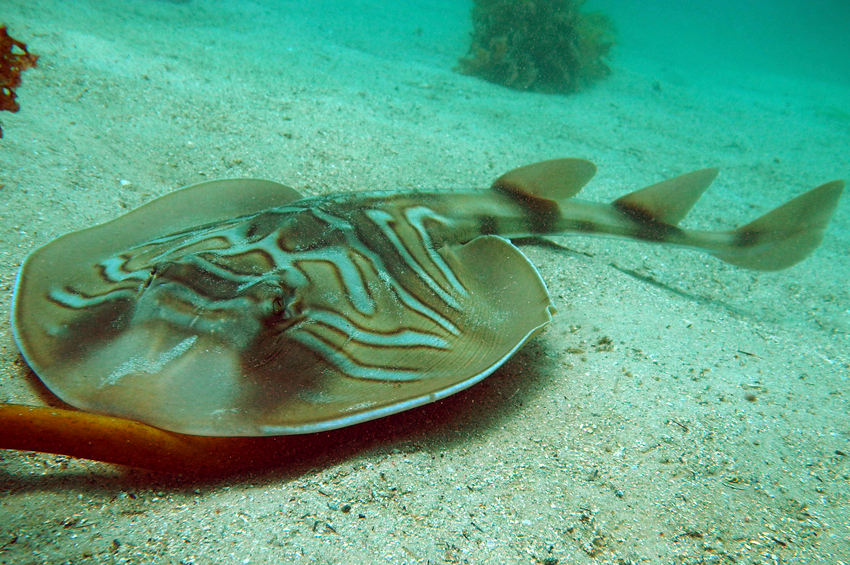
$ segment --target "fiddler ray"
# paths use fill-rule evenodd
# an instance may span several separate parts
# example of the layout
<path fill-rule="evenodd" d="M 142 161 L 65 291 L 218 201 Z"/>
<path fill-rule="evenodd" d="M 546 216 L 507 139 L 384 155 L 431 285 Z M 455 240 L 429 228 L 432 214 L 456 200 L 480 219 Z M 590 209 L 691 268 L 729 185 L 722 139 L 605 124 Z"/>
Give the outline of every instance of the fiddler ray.
<path fill-rule="evenodd" d="M 699 170 L 629 193 L 606 205 L 573 198 L 597 171 L 595 165 L 583 159 L 558 159 L 525 166 L 504 174 L 486 191 L 348 193 L 307 198 L 277 182 L 248 179 L 221 180 L 192 185 L 156 199 L 110 222 L 59 237 L 32 252 L 23 263 L 14 291 L 12 321 L 15 340 L 31 369 L 56 396 L 81 411 L 137 422 L 180 435 L 209 436 L 271 436 L 317 432 L 352 425 L 419 406 L 461 391 L 489 376 L 549 322 L 555 309 L 541 276 L 510 238 L 562 234 L 614 236 L 699 249 L 742 268 L 772 271 L 794 266 L 818 247 L 844 187 L 843 181 L 826 182 L 742 227 L 727 231 L 694 231 L 678 225 L 718 173 L 716 168 Z M 0 436 L 0 447 L 28 448 L 13 440 Z M 25 424 L 36 412 L 18 410 L 17 418 Z"/>

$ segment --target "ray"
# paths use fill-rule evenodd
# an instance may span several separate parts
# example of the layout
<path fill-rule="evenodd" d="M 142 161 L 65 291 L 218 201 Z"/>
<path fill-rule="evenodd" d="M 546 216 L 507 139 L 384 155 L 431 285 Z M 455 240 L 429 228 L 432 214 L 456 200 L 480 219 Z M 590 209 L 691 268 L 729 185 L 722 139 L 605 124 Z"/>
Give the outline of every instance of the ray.
<path fill-rule="evenodd" d="M 238 179 L 207 182 L 173 192 L 109 222 L 60 237 L 33 251 L 25 260 L 15 283 L 12 330 L 25 361 L 56 396 L 81 411 L 186 436 L 225 437 L 305 434 L 349 426 L 423 405 L 472 386 L 491 374 L 548 324 L 556 311 L 542 277 L 510 239 L 549 234 L 611 236 L 697 249 L 742 268 L 771 271 L 794 266 L 818 247 L 845 185 L 841 180 L 823 184 L 742 227 L 727 231 L 694 231 L 678 226 L 718 174 L 717 169 L 702 169 L 631 192 L 606 205 L 574 198 L 597 172 L 594 164 L 582 159 L 556 159 L 518 168 L 496 179 L 490 190 L 352 193 L 306 198 L 291 188 L 268 180 Z M 0 434 L 0 447 L 28 448 L 8 437 Z M 120 431 L 133 441 L 133 430 L 143 429 L 127 425 Z"/>

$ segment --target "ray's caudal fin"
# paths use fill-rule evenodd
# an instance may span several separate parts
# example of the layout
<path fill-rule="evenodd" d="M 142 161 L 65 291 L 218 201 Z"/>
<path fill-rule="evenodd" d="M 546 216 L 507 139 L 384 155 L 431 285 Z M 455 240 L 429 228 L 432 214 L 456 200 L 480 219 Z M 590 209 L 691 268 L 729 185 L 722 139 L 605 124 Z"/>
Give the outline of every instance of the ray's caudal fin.
<path fill-rule="evenodd" d="M 594 164 L 581 159 L 561 159 L 520 167 L 495 180 L 490 192 L 350 194 L 304 199 L 294 190 L 270 181 L 240 179 L 206 182 L 171 193 L 105 224 L 63 236 L 32 252 L 22 265 L 13 296 L 12 329 L 25 360 L 53 393 L 82 411 L 0 404 L 0 448 L 49 452 L 162 471 L 209 474 L 290 461 L 308 445 L 327 445 L 325 437 L 233 437 L 303 434 L 345 427 L 419 406 L 465 389 L 490 375 L 548 323 L 555 310 L 542 279 L 526 257 L 505 238 L 566 233 L 622 237 L 699 249 L 739 267 L 771 271 L 789 267 L 807 257 L 820 243 L 845 183 L 827 182 L 739 228 L 727 231 L 688 230 L 678 225 L 718 174 L 716 169 L 702 169 L 630 193 L 606 205 L 573 198 L 597 171 Z"/>
<path fill-rule="evenodd" d="M 730 251 L 717 251 L 712 254 L 729 263 L 743 268 L 772 271 L 787 268 L 801 261 L 819 246 L 831 217 L 837 205 L 844 187 L 844 182 L 837 180 L 824 184 L 801 195 L 744 226 L 731 232 L 732 243 Z"/>

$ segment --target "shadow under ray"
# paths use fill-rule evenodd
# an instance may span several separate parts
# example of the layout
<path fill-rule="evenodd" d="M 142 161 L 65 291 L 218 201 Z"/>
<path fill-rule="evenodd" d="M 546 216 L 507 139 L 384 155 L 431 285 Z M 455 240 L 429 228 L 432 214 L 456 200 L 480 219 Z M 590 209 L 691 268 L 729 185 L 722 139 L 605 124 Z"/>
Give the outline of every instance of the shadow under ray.
<path fill-rule="evenodd" d="M 401 444 L 415 443 L 417 449 L 439 452 L 474 438 L 479 441 L 539 392 L 541 379 L 546 378 L 541 365 L 546 356 L 541 340 L 534 340 L 483 382 L 440 401 L 411 410 L 353 426 L 314 434 L 250 438 L 210 438 L 170 433 L 135 422 L 58 408 L 40 408 L 0 405 L 0 448 L 55 453 L 124 465 L 119 474 L 111 477 L 81 472 L 62 471 L 39 475 L 2 472 L 0 488 L 10 492 L 54 490 L 75 490 L 81 493 L 113 491 L 117 488 L 164 488 L 169 490 L 248 481 L 254 483 L 275 482 L 299 477 L 312 470 L 332 467 L 359 455 L 390 449 Z M 45 430 L 39 420 L 46 416 L 50 426 Z M 70 419 L 59 423 L 59 432 L 55 431 L 57 417 Z"/>

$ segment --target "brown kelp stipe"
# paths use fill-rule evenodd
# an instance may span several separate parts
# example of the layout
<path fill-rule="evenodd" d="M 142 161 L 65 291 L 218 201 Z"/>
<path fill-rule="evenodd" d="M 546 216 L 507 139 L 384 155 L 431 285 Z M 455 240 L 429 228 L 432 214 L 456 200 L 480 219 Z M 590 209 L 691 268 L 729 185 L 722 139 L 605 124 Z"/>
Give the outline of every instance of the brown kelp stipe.
<path fill-rule="evenodd" d="M 300 439 L 304 436 L 292 436 L 265 438 L 231 438 L 196 436 L 170 432 L 126 419 L 58 408 L 0 404 L 0 448 L 57 454 L 161 472 L 203 476 L 231 473 L 267 467 L 273 463 L 273 458 L 284 458 L 285 440 Z"/>

